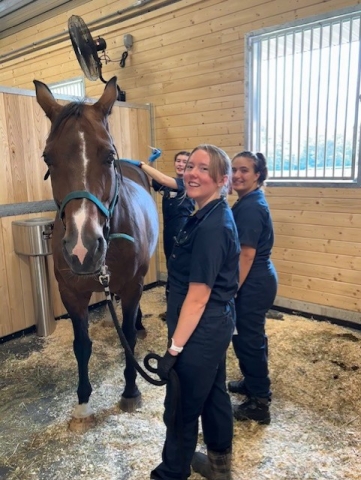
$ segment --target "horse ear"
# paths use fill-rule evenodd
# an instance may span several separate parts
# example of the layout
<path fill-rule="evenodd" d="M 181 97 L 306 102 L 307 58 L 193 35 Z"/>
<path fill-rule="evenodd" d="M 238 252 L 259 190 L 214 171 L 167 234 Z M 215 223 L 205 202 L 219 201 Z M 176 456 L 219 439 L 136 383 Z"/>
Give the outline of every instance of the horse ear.
<path fill-rule="evenodd" d="M 107 83 L 105 87 L 102 95 L 98 101 L 94 105 L 95 109 L 100 109 L 104 116 L 108 116 L 111 112 L 111 110 L 117 98 L 118 91 L 117 90 L 117 76 L 113 76 Z"/>
<path fill-rule="evenodd" d="M 41 108 L 42 108 L 46 115 L 50 120 L 52 122 L 55 116 L 59 113 L 62 108 L 55 100 L 52 93 L 45 83 L 35 80 L 33 82 L 35 86 L 37 100 Z"/>

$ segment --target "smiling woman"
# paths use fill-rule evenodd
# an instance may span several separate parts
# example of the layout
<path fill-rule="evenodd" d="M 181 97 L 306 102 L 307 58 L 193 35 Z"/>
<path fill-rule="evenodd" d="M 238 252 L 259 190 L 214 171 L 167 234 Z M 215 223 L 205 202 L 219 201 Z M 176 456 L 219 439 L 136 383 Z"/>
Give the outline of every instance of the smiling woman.
<path fill-rule="evenodd" d="M 163 233 L 163 247 L 167 264 L 174 245 L 174 240 L 185 223 L 190 214 L 194 211 L 194 201 L 185 194 L 185 190 L 183 178 L 185 168 L 189 155 L 189 151 L 180 151 L 174 155 L 174 164 L 176 177 L 171 177 L 163 173 L 150 165 L 147 165 L 142 162 L 141 167 L 152 179 L 152 186 L 154 190 L 162 195 Z M 166 289 L 166 295 L 168 295 L 169 288 L 167 282 Z M 165 319 L 165 313 L 162 318 Z"/>
<path fill-rule="evenodd" d="M 271 401 L 270 379 L 268 373 L 268 341 L 265 331 L 266 312 L 270 309 L 275 299 L 277 288 L 277 275 L 270 257 L 274 241 L 273 226 L 269 208 L 263 192 L 261 188 L 267 177 L 267 163 L 263 154 L 244 151 L 236 155 L 232 161 L 232 186 L 238 195 L 238 200 L 232 209 L 238 232 L 241 249 L 239 261 L 239 287 L 236 299 L 236 333 L 233 337 L 233 344 L 243 378 L 238 381 L 230 382 L 228 386 L 230 392 L 246 395 L 247 399 L 235 408 L 234 417 L 239 421 L 254 420 L 262 424 L 270 424 L 269 405 Z"/>
<path fill-rule="evenodd" d="M 167 429 L 161 463 L 152 471 L 151 478 L 164 480 L 188 478 L 191 466 L 208 478 L 230 479 L 233 427 L 231 403 L 225 387 L 226 372 L 225 356 L 234 328 L 234 296 L 237 289 L 239 248 L 236 229 L 230 209 L 222 194 L 227 188 L 230 171 L 230 160 L 224 151 L 212 145 L 200 145 L 192 151 L 186 166 L 184 178 L 187 195 L 196 201 L 199 209 L 185 224 L 178 236 L 168 264 L 169 278 L 169 292 L 167 310 L 167 322 L 169 343 L 166 353 L 158 363 L 158 372 L 161 378 L 168 379 L 172 367 L 177 372 L 180 381 L 183 422 L 182 439 L 172 428 L 172 410 L 170 390 L 166 393 L 164 419 Z M 199 453 L 194 457 L 200 461 L 192 462 L 197 441 L 198 421 L 201 416 L 204 438 L 208 451 L 208 458 Z M 203 471 L 202 464 L 209 472 Z"/>

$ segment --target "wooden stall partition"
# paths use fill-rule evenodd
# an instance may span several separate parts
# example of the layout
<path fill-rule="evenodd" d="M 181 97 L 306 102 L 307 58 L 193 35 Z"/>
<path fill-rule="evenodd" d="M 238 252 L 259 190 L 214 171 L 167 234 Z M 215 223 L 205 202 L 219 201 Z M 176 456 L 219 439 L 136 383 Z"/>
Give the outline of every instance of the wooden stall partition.
<path fill-rule="evenodd" d="M 35 324 L 29 261 L 29 257 L 15 254 L 12 230 L 12 222 L 37 217 L 55 218 L 50 179 L 44 182 L 46 166 L 41 157 L 51 124 L 37 103 L 33 92 L 8 89 L 4 88 L 0 93 L 0 139 L 2 143 L 2 159 L 0 166 L 1 189 L 0 196 L 0 338 L 25 329 Z M 145 159 L 149 156 L 152 134 L 151 110 L 149 105 L 130 105 L 116 102 L 110 120 L 110 128 L 120 157 L 132 159 Z M 53 271 L 52 255 L 48 255 L 47 260 L 49 268 L 52 300 L 55 318 L 67 314 L 61 301 Z M 157 254 L 153 256 L 150 268 L 145 280 L 146 285 L 156 282 L 158 278 Z M 103 292 L 93 294 L 90 304 L 97 303 L 106 299 Z M 44 212 L 44 204 L 52 206 Z M 68 103 L 64 98 L 59 103 Z"/>

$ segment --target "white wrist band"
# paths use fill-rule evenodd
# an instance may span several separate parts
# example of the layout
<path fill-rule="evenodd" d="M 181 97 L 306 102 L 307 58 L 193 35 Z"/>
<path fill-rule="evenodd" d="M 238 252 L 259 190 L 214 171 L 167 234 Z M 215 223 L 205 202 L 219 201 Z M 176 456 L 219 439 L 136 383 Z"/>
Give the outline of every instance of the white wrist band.
<path fill-rule="evenodd" d="M 170 349 L 176 352 L 181 353 L 183 349 L 183 347 L 179 347 L 175 345 L 173 338 L 171 340 L 169 349 Z"/>

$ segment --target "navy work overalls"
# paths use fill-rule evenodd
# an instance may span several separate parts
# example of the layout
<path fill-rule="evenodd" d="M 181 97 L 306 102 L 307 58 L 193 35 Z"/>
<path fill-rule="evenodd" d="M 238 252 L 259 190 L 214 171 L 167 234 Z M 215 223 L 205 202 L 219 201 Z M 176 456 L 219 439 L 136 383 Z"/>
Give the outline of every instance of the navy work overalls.
<path fill-rule="evenodd" d="M 240 243 L 256 249 L 256 254 L 251 269 L 238 293 L 235 301 L 236 309 L 236 323 L 237 333 L 232 339 L 235 352 L 243 375 L 246 388 L 250 395 L 259 398 L 270 398 L 271 394 L 268 367 L 268 345 L 265 330 L 266 313 L 272 307 L 277 291 L 277 275 L 273 264 L 270 259 L 274 238 L 272 221 L 268 205 L 262 190 L 258 189 L 251 192 L 235 203 L 232 209 L 237 228 Z"/>
<path fill-rule="evenodd" d="M 163 247 L 167 263 L 172 251 L 175 239 L 187 220 L 194 210 L 194 201 L 185 195 L 185 190 L 184 183 L 182 178 L 175 178 L 177 185 L 177 190 L 171 189 L 160 184 L 153 179 L 152 182 L 152 186 L 155 191 L 159 191 L 163 196 L 162 200 L 163 226 Z"/>
<path fill-rule="evenodd" d="M 162 462 L 152 473 L 152 478 L 181 480 L 190 476 L 190 464 L 196 447 L 198 435 L 198 420 L 201 416 L 204 440 L 210 450 L 222 452 L 232 445 L 233 431 L 232 408 L 225 384 L 226 374 L 225 357 L 234 329 L 234 306 L 233 299 L 237 289 L 238 273 L 239 245 L 237 233 L 230 209 L 222 198 L 209 203 L 190 218 L 178 236 L 169 263 L 170 288 L 167 311 L 167 321 L 169 338 L 173 335 L 190 282 L 206 284 L 212 288 L 210 298 L 198 325 L 186 344 L 174 367 L 180 380 L 183 421 L 183 436 L 181 442 L 169 426 L 172 413 L 168 388 L 166 394 L 164 420 L 167 427 L 166 439 L 162 454 Z"/>

